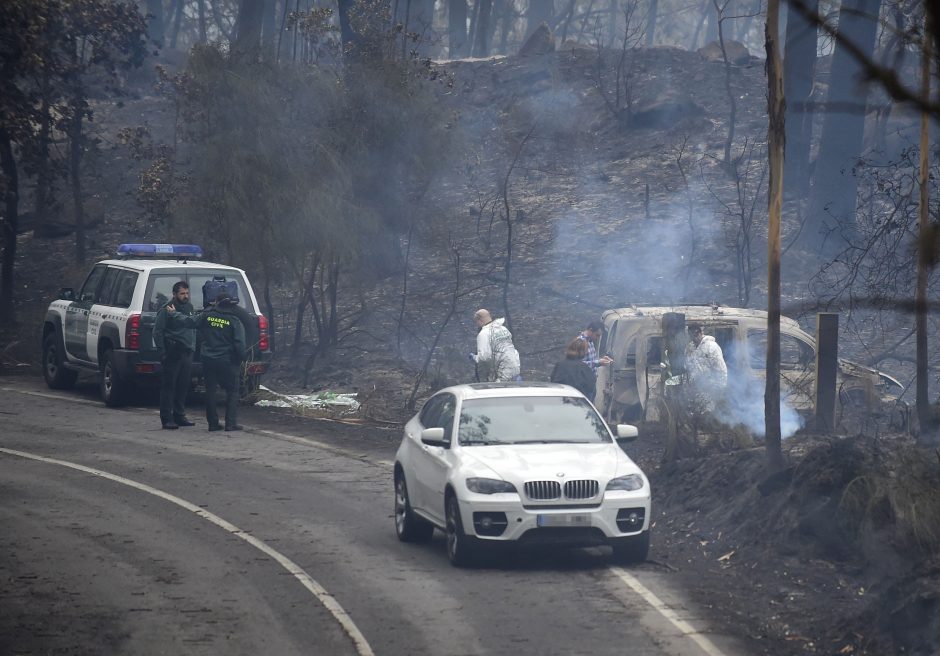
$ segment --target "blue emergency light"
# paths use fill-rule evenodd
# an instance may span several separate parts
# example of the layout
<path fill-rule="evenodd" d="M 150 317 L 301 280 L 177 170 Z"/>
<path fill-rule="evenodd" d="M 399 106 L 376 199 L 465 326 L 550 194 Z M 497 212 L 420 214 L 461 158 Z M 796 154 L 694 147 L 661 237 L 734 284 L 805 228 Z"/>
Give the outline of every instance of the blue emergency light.
<path fill-rule="evenodd" d="M 200 246 L 191 244 L 121 244 L 117 250 L 118 256 L 126 258 L 131 257 L 148 257 L 157 258 L 161 257 L 182 259 L 187 258 L 199 258 L 203 257 L 203 251 Z"/>

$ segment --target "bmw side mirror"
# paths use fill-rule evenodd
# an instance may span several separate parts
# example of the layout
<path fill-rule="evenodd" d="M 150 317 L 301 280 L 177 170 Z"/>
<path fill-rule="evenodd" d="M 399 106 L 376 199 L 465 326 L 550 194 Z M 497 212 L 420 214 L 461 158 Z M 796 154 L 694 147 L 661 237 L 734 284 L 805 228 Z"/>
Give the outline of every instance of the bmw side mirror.
<path fill-rule="evenodd" d="M 440 427 L 424 428 L 421 433 L 421 442 L 429 446 L 448 447 L 450 443 L 444 439 L 444 428 Z"/>
<path fill-rule="evenodd" d="M 71 301 L 75 301 L 74 289 L 65 287 L 67 288 L 60 288 L 59 293 L 59 299 L 64 300 Z"/>
<path fill-rule="evenodd" d="M 622 442 L 630 442 L 636 440 L 638 436 L 638 430 L 635 425 L 625 424 L 617 424 L 617 439 L 618 443 Z"/>

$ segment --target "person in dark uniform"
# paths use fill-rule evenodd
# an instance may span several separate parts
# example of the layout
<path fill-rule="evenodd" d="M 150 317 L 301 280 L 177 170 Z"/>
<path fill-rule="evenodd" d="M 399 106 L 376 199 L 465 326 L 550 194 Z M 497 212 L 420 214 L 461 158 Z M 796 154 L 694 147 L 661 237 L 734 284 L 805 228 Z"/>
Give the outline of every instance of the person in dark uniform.
<path fill-rule="evenodd" d="M 237 422 L 237 410 L 239 398 L 239 381 L 240 365 L 246 355 L 245 331 L 230 296 L 222 291 L 217 297 L 215 306 L 211 306 L 199 319 L 200 352 L 206 388 L 206 417 L 209 425 L 208 431 L 216 431 L 221 430 L 216 404 L 216 387 L 220 384 L 225 391 L 226 404 L 224 429 L 229 432 L 243 429 Z"/>
<path fill-rule="evenodd" d="M 194 426 L 193 422 L 186 417 L 185 411 L 187 395 L 191 386 L 191 370 L 196 338 L 195 323 L 188 282 L 180 281 L 173 285 L 173 298 L 157 312 L 153 333 L 153 338 L 162 366 L 160 396 L 160 416 L 163 429 L 176 429 L 180 426 Z"/>

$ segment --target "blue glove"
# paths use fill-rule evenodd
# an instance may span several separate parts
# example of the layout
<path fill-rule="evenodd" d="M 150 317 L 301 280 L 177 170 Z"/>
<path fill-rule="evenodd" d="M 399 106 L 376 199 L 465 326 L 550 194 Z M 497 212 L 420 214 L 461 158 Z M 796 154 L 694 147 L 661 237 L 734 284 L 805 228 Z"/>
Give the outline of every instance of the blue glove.
<path fill-rule="evenodd" d="M 468 356 L 469 360 L 475 362 L 476 360 L 476 354 L 472 353 L 469 353 Z"/>

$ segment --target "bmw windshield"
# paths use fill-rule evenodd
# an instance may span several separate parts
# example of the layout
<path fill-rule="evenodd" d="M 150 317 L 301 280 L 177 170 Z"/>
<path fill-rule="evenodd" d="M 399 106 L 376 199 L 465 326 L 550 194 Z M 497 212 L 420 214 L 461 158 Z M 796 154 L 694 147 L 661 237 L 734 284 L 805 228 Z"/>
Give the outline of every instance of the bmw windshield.
<path fill-rule="evenodd" d="M 613 441 L 604 422 L 591 405 L 584 398 L 553 396 L 472 399 L 463 402 L 459 422 L 458 443 L 463 446 L 506 444 L 602 443 Z"/>

